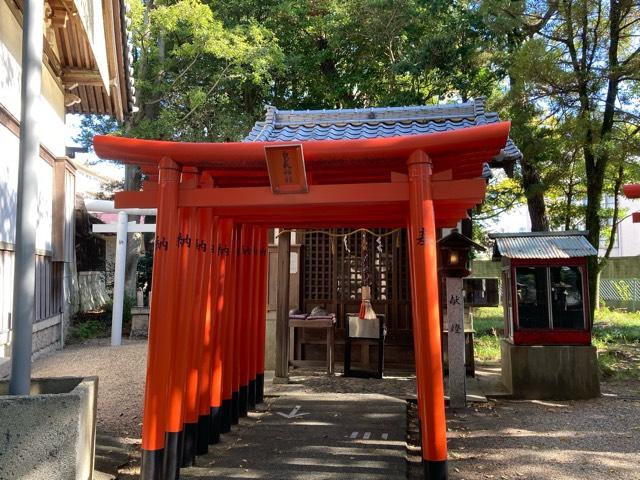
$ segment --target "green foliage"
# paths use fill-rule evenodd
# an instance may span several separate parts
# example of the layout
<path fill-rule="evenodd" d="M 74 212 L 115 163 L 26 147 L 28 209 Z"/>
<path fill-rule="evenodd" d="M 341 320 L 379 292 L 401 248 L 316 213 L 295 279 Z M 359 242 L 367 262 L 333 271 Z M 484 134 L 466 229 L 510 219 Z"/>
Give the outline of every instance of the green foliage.
<path fill-rule="evenodd" d="M 171 1 L 155 4 L 134 0 L 131 4 L 131 27 L 134 43 L 134 63 L 139 112 L 120 132 L 134 137 L 202 141 L 240 140 L 263 114 L 264 104 L 272 104 L 282 108 L 324 108 L 419 104 L 490 94 L 498 80 L 486 50 L 481 18 L 472 1 L 358 0 L 312 2 L 261 0 L 246 0 L 234 2 L 209 2 L 198 0 Z M 83 124 L 83 139 L 90 139 L 92 133 L 107 130 L 93 119 Z"/>
<path fill-rule="evenodd" d="M 93 149 L 93 135 L 104 135 L 116 133 L 120 130 L 117 122 L 114 118 L 104 115 L 85 115 L 81 117 L 79 134 L 72 140 L 81 146 L 89 149 Z"/>
<path fill-rule="evenodd" d="M 71 338 L 78 341 L 94 338 L 105 338 L 111 336 L 111 329 L 113 305 L 111 299 L 96 310 L 88 312 L 79 312 L 72 318 L 71 327 Z M 122 330 L 124 335 L 130 331 L 132 318 L 131 309 L 135 304 L 135 300 L 131 297 L 125 296 L 123 304 L 123 317 Z"/>
<path fill-rule="evenodd" d="M 543 197 L 549 227 L 556 229 L 588 228 L 594 246 L 602 237 L 607 238 L 611 230 L 607 227 L 614 215 L 614 209 L 602 209 L 602 194 L 618 197 L 617 178 L 628 181 L 638 176 L 633 171 L 638 162 L 640 134 L 637 124 L 639 111 L 638 66 L 640 62 L 640 51 L 635 40 L 640 32 L 640 6 L 637 1 L 613 2 L 598 0 L 538 1 L 483 0 L 480 8 L 489 37 L 503 50 L 492 58 L 505 73 L 507 84 L 494 95 L 495 102 L 513 122 L 511 135 L 522 150 L 525 158 L 516 173 L 530 206 L 533 199 Z"/>
<path fill-rule="evenodd" d="M 110 324 L 106 323 L 104 318 L 101 316 L 96 318 L 90 318 L 78 323 L 73 326 L 71 333 L 72 338 L 80 341 L 95 338 L 104 338 L 110 336 Z"/>
<path fill-rule="evenodd" d="M 504 327 L 503 307 L 499 306 L 500 307 L 481 307 L 473 309 L 473 317 L 474 329 L 477 335 L 485 335 L 489 334 L 493 335 L 494 331 L 500 333 Z"/>
<path fill-rule="evenodd" d="M 473 324 L 475 332 L 474 337 L 474 352 L 476 360 L 481 363 L 486 362 L 497 362 L 500 358 L 500 339 L 503 335 L 504 324 L 502 307 L 484 307 L 473 309 Z"/>
<path fill-rule="evenodd" d="M 148 294 L 151 289 L 153 268 L 153 253 L 148 251 L 143 256 L 139 257 L 136 272 L 136 289 L 142 289 L 146 298 Z"/>
<path fill-rule="evenodd" d="M 624 344 L 637 344 L 640 348 L 640 312 L 627 312 L 614 310 L 610 310 L 606 307 L 596 311 L 593 334 L 594 338 L 594 343 L 599 347 L 611 344 L 621 343 Z"/>
<path fill-rule="evenodd" d="M 214 142 L 243 139 L 268 103 L 282 109 L 341 108 L 435 103 L 488 95 L 491 107 L 512 121 L 511 136 L 525 155 L 509 179 L 500 177 L 492 181 L 480 218 L 490 218 L 517 205 L 539 201 L 541 224 L 553 229 L 594 227 L 591 214 L 596 207 L 598 227 L 606 237 L 613 210 L 600 208 L 601 193 L 614 194 L 618 166 L 623 166 L 623 181 L 640 180 L 638 112 L 640 55 L 634 42 L 639 30 L 637 0 L 619 3 L 591 0 L 552 1 L 470 0 L 315 0 L 241 0 L 229 2 L 210 0 L 171 0 L 159 3 L 132 0 L 130 15 L 139 113 L 120 128 L 103 117 L 87 117 L 82 126 L 81 143 L 88 144 L 93 133 L 113 132 L 135 137 Z M 612 25 L 621 25 L 616 61 L 610 59 Z M 609 84 L 617 91 L 614 111 L 605 100 Z"/>

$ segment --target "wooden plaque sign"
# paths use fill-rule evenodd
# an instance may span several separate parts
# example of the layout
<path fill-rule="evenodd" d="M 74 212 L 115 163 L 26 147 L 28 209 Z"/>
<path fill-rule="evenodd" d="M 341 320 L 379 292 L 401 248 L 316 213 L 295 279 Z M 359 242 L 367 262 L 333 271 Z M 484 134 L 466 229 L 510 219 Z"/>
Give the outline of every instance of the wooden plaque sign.
<path fill-rule="evenodd" d="M 276 146 L 265 146 L 265 151 L 268 170 L 272 190 L 274 194 L 308 193 L 308 186 L 302 148 L 301 144 L 296 145 Z"/>

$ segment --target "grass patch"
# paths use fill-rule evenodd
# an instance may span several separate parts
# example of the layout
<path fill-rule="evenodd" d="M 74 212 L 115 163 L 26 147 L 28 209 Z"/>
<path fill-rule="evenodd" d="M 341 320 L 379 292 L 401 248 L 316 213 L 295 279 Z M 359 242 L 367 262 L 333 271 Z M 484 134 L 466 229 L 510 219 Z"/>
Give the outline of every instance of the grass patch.
<path fill-rule="evenodd" d="M 593 344 L 598 350 L 598 360 L 603 377 L 619 380 L 630 379 L 640 379 L 640 312 L 625 312 L 601 308 L 595 315 L 593 330 Z"/>
<path fill-rule="evenodd" d="M 503 312 L 503 307 L 484 307 L 473 309 L 473 324 L 475 332 L 474 339 L 474 355 L 476 360 L 481 363 L 494 362 L 500 360 L 500 339 L 503 334 L 504 327 Z"/>
<path fill-rule="evenodd" d="M 640 379 L 640 312 L 626 312 L 601 308 L 595 315 L 592 344 L 598 349 L 598 359 L 601 372 L 604 378 L 620 380 L 629 379 Z M 474 348 L 476 360 L 481 363 L 494 362 L 500 359 L 500 339 L 503 334 L 504 323 L 502 307 L 484 307 L 473 309 L 475 335 Z"/>

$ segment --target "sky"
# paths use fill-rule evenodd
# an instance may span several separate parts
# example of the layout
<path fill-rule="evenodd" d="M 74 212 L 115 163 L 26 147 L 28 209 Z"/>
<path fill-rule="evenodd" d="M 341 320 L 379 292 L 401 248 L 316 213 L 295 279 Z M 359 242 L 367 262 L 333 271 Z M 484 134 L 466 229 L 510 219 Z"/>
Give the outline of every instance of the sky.
<path fill-rule="evenodd" d="M 93 165 L 89 165 L 90 168 L 96 172 L 105 175 L 114 179 L 120 180 L 124 178 L 124 166 L 116 164 L 115 162 L 100 162 Z M 68 114 L 65 119 L 66 123 L 66 137 L 65 146 L 80 146 L 72 139 L 79 134 L 79 127 L 81 116 L 73 114 Z M 75 159 L 77 162 L 88 163 L 95 163 L 99 158 L 92 152 L 86 154 L 78 153 Z"/>

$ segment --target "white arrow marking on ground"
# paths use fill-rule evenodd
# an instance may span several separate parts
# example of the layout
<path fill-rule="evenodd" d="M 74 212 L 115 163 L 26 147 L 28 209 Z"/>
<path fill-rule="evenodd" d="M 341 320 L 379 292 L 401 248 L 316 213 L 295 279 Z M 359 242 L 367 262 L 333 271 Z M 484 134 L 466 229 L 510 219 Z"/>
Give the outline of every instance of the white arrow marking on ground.
<path fill-rule="evenodd" d="M 368 440 L 370 438 L 371 434 L 371 432 L 365 432 L 363 436 L 364 441 L 365 440 Z"/>
<path fill-rule="evenodd" d="M 309 413 L 296 413 L 300 410 L 301 406 L 297 405 L 292 410 L 289 414 L 282 413 L 280 412 L 275 412 L 279 415 L 285 418 L 291 419 L 292 418 L 300 417 L 305 415 L 309 415 Z"/>

